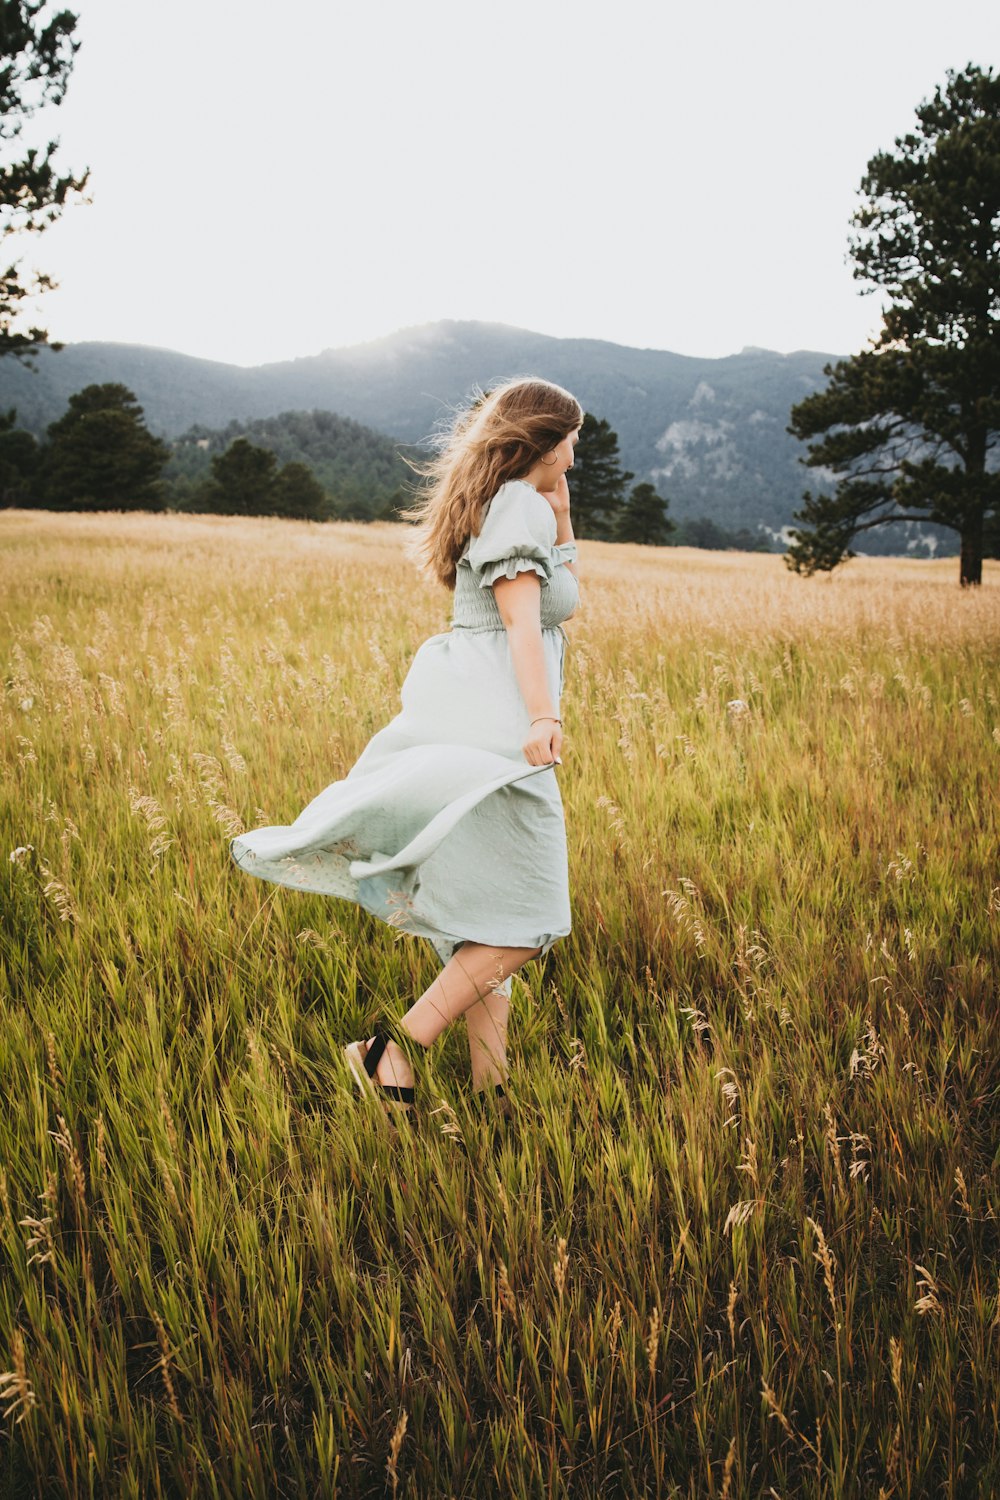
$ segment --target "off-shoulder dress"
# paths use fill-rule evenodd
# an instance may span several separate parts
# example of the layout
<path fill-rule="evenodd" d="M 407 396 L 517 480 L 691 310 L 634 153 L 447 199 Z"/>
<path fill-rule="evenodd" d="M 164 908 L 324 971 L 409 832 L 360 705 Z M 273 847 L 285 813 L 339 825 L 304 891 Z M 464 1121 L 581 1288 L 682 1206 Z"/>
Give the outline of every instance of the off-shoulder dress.
<path fill-rule="evenodd" d="M 451 628 L 422 643 L 401 686 L 401 712 L 372 738 L 346 776 L 321 790 L 289 826 L 260 828 L 231 839 L 231 855 L 242 869 L 267 881 L 351 900 L 403 931 L 427 937 L 443 962 L 466 940 L 501 946 L 549 948 L 571 930 L 565 819 L 555 766 L 531 766 L 521 750 L 530 726 L 492 586 L 497 579 L 533 569 L 539 577 L 542 636 L 552 705 L 559 715 L 567 640 L 562 624 L 578 605 L 578 581 L 565 564 L 576 560 L 576 544 L 556 544 L 557 521 L 548 501 L 527 481 L 508 481 L 492 497 L 479 534 L 469 539 L 458 563 Z"/>

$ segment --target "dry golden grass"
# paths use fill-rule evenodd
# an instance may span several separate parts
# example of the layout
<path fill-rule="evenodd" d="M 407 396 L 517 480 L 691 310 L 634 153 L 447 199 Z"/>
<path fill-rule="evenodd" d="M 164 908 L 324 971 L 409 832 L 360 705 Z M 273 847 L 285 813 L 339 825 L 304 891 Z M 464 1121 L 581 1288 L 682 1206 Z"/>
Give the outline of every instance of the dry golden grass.
<path fill-rule="evenodd" d="M 394 1142 L 352 1091 L 339 1050 L 377 1008 L 404 1005 L 434 972 L 431 950 L 345 903 L 259 885 L 228 861 L 229 832 L 291 817 L 392 717 L 412 652 L 448 621 L 449 598 L 411 573 L 397 528 L 171 516 L 61 515 L 0 511 L 4 790 L 0 852 L 0 1057 L 8 1097 L 0 1119 L 0 1493 L 7 1495 L 362 1496 L 988 1496 L 1000 1489 L 1000 1243 L 1000 1036 L 997 1029 L 1000 566 L 988 563 L 982 590 L 959 592 L 956 562 L 856 561 L 830 578 L 797 579 L 775 558 L 582 544 L 583 605 L 569 626 L 562 785 L 570 843 L 574 933 L 516 980 L 511 1031 L 515 1119 L 495 1128 L 469 1105 L 462 1039 L 443 1037 L 419 1081 L 422 1125 Z"/>

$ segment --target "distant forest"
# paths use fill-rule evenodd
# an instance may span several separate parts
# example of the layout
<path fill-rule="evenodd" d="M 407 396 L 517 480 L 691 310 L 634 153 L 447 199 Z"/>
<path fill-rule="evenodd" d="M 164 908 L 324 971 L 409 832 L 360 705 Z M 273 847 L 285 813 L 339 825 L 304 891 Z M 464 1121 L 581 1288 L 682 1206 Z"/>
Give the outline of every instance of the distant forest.
<path fill-rule="evenodd" d="M 703 359 L 582 339 L 558 339 L 500 325 L 444 320 L 351 348 L 249 369 L 140 346 L 105 343 L 69 345 L 59 352 L 42 347 L 30 372 L 15 360 L 0 360 L 0 416 L 16 408 L 19 429 L 41 442 L 74 393 L 92 384 L 122 383 L 135 392 L 152 433 L 168 444 L 167 505 L 195 509 L 195 493 L 219 447 L 241 441 L 272 452 L 277 465 L 308 467 L 328 497 L 319 513 L 361 519 L 377 514 L 413 481 L 400 454 L 413 454 L 446 415 L 477 389 L 513 372 L 533 372 L 571 388 L 585 409 L 606 419 L 619 437 L 622 464 L 669 501 L 669 517 L 677 528 L 693 527 L 700 536 L 766 536 L 780 549 L 807 484 L 823 488 L 823 474 L 802 470 L 803 447 L 787 430 L 791 408 L 821 388 L 828 355 L 805 350 L 786 355 L 753 348 L 723 359 Z M 956 533 L 923 520 L 868 532 L 856 542 L 859 553 L 946 554 L 957 550 Z M 294 442 L 294 426 L 314 422 L 342 431 L 357 461 L 346 464 L 343 450 L 322 454 L 323 441 Z M 29 493 L 29 503 L 45 503 L 37 486 L 0 482 L 0 503 L 18 503 L 16 493 Z M 376 454 L 374 484 L 367 478 L 366 442 Z"/>
<path fill-rule="evenodd" d="M 417 445 L 398 443 L 358 422 L 327 411 L 289 411 L 273 417 L 243 422 L 233 420 L 220 430 L 197 424 L 169 444 L 171 455 L 163 471 L 164 503 L 172 509 L 197 511 L 217 509 L 219 497 L 213 491 L 213 463 L 241 439 L 274 454 L 280 464 L 305 465 L 324 490 L 327 502 L 314 513 L 317 519 L 370 520 L 399 520 L 416 494 L 419 479 L 402 458 L 403 453 L 416 460 L 427 453 Z M 724 527 L 704 516 L 676 523 L 664 544 L 718 550 L 769 551 L 771 544 L 760 532 Z"/>
<path fill-rule="evenodd" d="M 401 455 L 420 456 L 418 447 L 399 443 L 355 421 L 327 411 L 293 411 L 245 422 L 233 420 L 219 430 L 197 424 L 169 443 L 171 453 L 163 472 L 167 506 L 181 510 L 203 509 L 202 497 L 210 478 L 213 457 L 223 454 L 239 438 L 272 452 L 281 464 L 296 463 L 307 465 L 327 495 L 328 510 L 325 518 L 354 520 L 397 519 L 396 510 L 406 507 L 418 480 Z"/>
<path fill-rule="evenodd" d="M 148 431 L 142 407 L 129 387 L 112 382 L 90 385 L 70 395 L 65 413 L 49 426 L 41 442 L 17 421 L 16 409 L 0 414 L 0 506 L 69 510 L 145 510 L 291 517 L 312 520 L 399 521 L 422 491 L 422 478 L 411 465 L 427 455 L 427 449 L 398 442 L 356 421 L 325 410 L 293 411 L 248 421 L 233 420 L 218 430 L 199 423 L 169 442 Z M 607 541 L 714 549 L 771 550 L 761 530 L 725 528 L 706 516 L 670 520 L 668 500 L 646 481 L 627 488 L 634 475 L 621 467 L 617 436 L 607 421 L 587 414 L 582 425 L 574 481 L 577 535 Z"/>

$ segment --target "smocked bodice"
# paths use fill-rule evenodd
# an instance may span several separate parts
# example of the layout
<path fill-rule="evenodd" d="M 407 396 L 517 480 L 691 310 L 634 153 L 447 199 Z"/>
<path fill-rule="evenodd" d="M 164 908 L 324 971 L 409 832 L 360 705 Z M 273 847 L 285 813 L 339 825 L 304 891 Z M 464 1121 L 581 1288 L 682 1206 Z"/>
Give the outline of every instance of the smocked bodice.
<path fill-rule="evenodd" d="M 576 542 L 556 543 L 557 521 L 549 503 L 527 481 L 509 481 L 499 489 L 487 508 L 479 535 L 470 538 L 458 560 L 451 627 L 476 630 L 504 630 L 492 585 L 501 576 L 513 578 L 521 571 L 534 570 L 541 580 L 540 607 L 542 629 L 554 629 L 573 614 L 579 599 L 578 580 L 565 564 L 577 560 Z"/>

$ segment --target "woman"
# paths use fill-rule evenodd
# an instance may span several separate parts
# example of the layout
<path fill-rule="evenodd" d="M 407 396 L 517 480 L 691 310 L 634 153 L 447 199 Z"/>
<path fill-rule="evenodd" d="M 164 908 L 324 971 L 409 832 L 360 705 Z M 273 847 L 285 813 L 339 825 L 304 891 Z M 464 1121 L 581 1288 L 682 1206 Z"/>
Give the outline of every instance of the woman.
<path fill-rule="evenodd" d="M 562 387 L 537 379 L 517 379 L 500 385 L 460 416 L 442 450 L 422 472 L 429 481 L 408 551 L 420 570 L 454 591 L 452 628 L 420 646 L 401 689 L 401 713 L 373 737 L 346 777 L 323 790 L 289 827 L 261 829 L 232 839 L 232 856 L 248 872 L 278 883 L 347 897 L 400 929 L 429 938 L 445 968 L 396 1025 L 386 1018 L 371 1037 L 344 1048 L 357 1086 L 380 1097 L 389 1113 L 413 1111 L 414 1078 L 408 1053 L 430 1046 L 452 1020 L 466 1016 L 474 1088 L 503 1094 L 511 974 L 570 932 L 565 823 L 556 774 L 562 741 L 560 710 L 566 640 L 561 624 L 578 604 L 576 559 L 566 478 L 584 412 Z"/>

